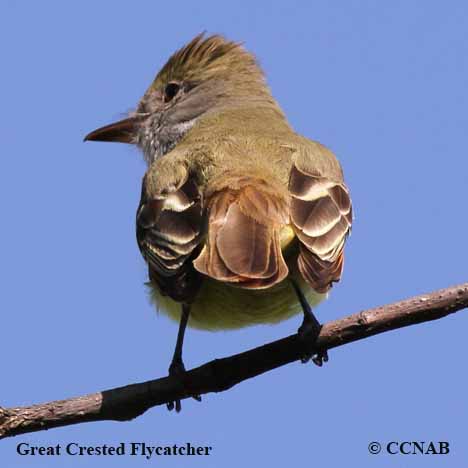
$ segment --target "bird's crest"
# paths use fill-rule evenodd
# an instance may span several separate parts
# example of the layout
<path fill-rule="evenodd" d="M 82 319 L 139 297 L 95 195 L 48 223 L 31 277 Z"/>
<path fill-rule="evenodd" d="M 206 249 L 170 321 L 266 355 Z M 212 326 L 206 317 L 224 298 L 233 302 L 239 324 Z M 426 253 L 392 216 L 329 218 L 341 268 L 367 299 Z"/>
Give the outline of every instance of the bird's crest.
<path fill-rule="evenodd" d="M 225 80 L 236 78 L 250 77 L 254 76 L 263 82 L 263 74 L 254 56 L 243 48 L 240 43 L 229 41 L 219 35 L 213 35 L 205 38 L 203 33 L 201 33 L 172 55 L 160 71 L 153 84 L 155 88 L 172 80 L 204 81 L 214 77 Z"/>

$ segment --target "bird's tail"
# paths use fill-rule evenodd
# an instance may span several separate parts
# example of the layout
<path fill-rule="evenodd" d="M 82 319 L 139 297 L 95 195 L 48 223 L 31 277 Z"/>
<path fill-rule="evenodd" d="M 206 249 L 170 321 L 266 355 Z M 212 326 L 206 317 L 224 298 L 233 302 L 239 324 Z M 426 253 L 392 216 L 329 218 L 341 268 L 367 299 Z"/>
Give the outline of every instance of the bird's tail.
<path fill-rule="evenodd" d="M 280 230 L 289 223 L 287 198 L 278 194 L 266 181 L 249 177 L 223 178 L 223 183 L 209 193 L 207 202 L 208 218 L 206 239 L 203 249 L 194 262 L 195 268 L 200 272 L 219 281 L 228 282 L 243 288 L 254 289 L 268 288 L 282 281 L 288 274 L 288 269 L 282 255 L 280 241 Z"/>

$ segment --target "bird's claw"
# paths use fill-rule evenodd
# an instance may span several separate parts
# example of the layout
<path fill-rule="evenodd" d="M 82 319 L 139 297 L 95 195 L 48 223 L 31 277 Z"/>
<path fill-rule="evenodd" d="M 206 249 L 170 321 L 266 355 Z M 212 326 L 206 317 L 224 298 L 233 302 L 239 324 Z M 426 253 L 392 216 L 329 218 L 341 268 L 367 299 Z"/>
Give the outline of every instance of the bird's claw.
<path fill-rule="evenodd" d="M 328 362 L 329 358 L 328 355 L 327 350 L 321 350 L 310 354 L 304 353 L 302 357 L 301 358 L 301 362 L 304 363 L 311 361 L 316 365 L 319 367 L 323 367 L 323 363 Z"/>
<path fill-rule="evenodd" d="M 173 360 L 169 368 L 169 376 L 180 376 L 186 373 L 185 367 L 182 360 Z M 168 402 L 166 406 L 168 410 L 171 411 L 175 409 L 178 414 L 181 410 L 181 400 L 174 400 L 176 401 Z M 203 401 L 202 400 L 201 396 L 197 394 L 193 395 L 192 394 L 192 398 L 199 402 Z"/>
<path fill-rule="evenodd" d="M 312 336 L 315 342 L 318 337 L 321 328 L 310 322 L 304 321 L 298 330 L 298 335 L 301 340 L 309 342 Z M 305 352 L 301 358 L 301 363 L 308 363 L 311 359 L 313 363 L 319 367 L 322 367 L 324 362 L 328 362 L 329 359 L 327 350 L 323 349 L 321 350 L 315 350 L 313 353 Z"/>
<path fill-rule="evenodd" d="M 327 350 L 322 350 L 318 352 L 312 358 L 312 362 L 319 367 L 322 367 L 323 363 L 328 362 L 329 359 Z"/>

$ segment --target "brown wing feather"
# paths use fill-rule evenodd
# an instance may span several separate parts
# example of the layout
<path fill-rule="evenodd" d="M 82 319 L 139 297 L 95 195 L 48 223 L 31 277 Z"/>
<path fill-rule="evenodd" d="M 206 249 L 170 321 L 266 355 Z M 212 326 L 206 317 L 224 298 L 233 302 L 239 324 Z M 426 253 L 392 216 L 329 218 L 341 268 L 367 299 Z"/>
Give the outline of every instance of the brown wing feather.
<path fill-rule="evenodd" d="M 193 264 L 199 272 L 218 280 L 232 283 L 243 288 L 257 289 L 267 288 L 283 280 L 289 273 L 281 253 L 279 242 L 279 229 L 288 222 L 288 207 L 286 202 L 269 191 L 263 182 L 246 179 L 238 181 L 239 189 L 222 189 L 211 196 L 208 205 L 208 234 L 202 251 Z"/>
<path fill-rule="evenodd" d="M 300 243 L 300 251 L 298 259 L 299 270 L 304 278 L 316 291 L 325 292 L 330 288 L 333 282 L 339 281 L 342 273 L 344 257 L 344 243 L 351 229 L 352 215 L 352 209 L 350 197 L 346 186 L 341 182 L 335 182 L 321 176 L 301 171 L 294 165 L 291 171 L 289 189 L 292 197 L 290 211 L 292 224 Z"/>
<path fill-rule="evenodd" d="M 136 220 L 138 245 L 143 256 L 148 263 L 150 280 L 157 284 L 162 293 L 168 295 L 178 301 L 190 301 L 198 289 L 200 282 L 199 276 L 192 266 L 191 258 L 196 251 L 201 239 L 202 211 L 201 201 L 196 184 L 188 177 L 178 189 L 167 194 L 151 196 L 147 193 L 145 178 L 143 181 L 142 194 Z"/>

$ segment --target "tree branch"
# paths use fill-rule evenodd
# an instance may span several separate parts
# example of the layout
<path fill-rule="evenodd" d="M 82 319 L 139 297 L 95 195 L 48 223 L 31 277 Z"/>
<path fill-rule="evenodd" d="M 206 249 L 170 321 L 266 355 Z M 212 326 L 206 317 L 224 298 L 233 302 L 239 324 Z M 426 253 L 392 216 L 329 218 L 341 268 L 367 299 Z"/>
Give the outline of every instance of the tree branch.
<path fill-rule="evenodd" d="M 194 394 L 201 394 L 224 391 L 245 380 L 300 359 L 304 352 L 316 349 L 329 349 L 384 332 L 403 327 L 441 318 L 468 307 L 468 282 L 460 285 L 418 296 L 396 303 L 367 310 L 324 324 L 316 343 L 299 340 L 296 334 L 242 353 L 221 359 L 216 359 L 188 372 L 182 377 L 166 377 L 78 397 L 26 407 L 10 408 L 0 408 L 0 439 L 30 432 L 85 422 L 104 420 L 126 421 L 137 417 L 153 406 L 161 405 L 171 401 L 187 398 Z"/>

